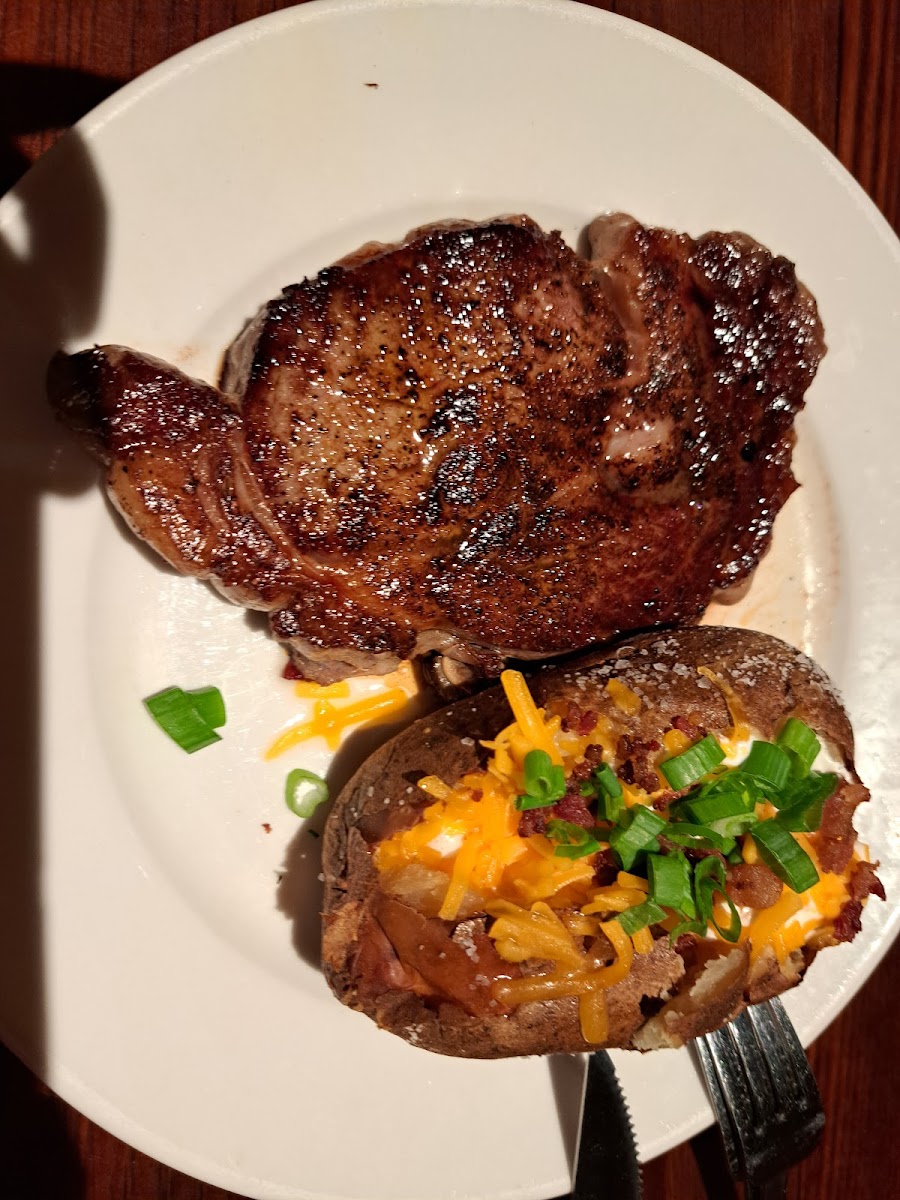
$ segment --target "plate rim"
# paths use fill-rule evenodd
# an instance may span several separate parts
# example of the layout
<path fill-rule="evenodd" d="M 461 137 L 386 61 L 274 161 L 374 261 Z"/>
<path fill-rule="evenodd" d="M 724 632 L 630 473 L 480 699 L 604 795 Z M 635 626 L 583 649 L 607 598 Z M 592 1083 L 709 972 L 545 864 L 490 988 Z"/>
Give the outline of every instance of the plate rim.
<path fill-rule="evenodd" d="M 233 26 L 188 47 L 128 83 L 75 124 L 71 129 L 89 143 L 110 123 L 125 117 L 129 110 L 182 74 L 193 72 L 211 57 L 230 53 L 279 27 L 302 27 L 313 21 L 352 16 L 357 11 L 442 8 L 513 9 L 519 7 L 563 17 L 567 20 L 622 30 L 626 35 L 677 55 L 690 68 L 698 68 L 746 97 L 785 128 L 790 135 L 814 147 L 819 160 L 840 183 L 900 266 L 900 243 L 884 216 L 861 186 L 823 144 L 793 116 L 754 85 L 729 68 L 692 47 L 639 22 L 580 4 L 577 8 L 568 0 L 437 0 L 312 0 L 306 4 L 266 14 Z M 84 1096 L 90 1104 L 90 1119 L 105 1128 L 166 1162 L 172 1159 L 166 1152 L 173 1144 L 135 1123 L 61 1064 L 52 1065 L 49 1053 L 43 1071 L 61 1081 L 67 1074 L 73 1090 L 59 1093 L 85 1113 L 89 1109 L 76 1097 Z M 842 1011 L 883 959 L 900 929 L 900 912 L 895 911 L 878 936 L 864 963 L 855 971 L 837 1000 L 823 1008 L 806 1043 L 814 1039 Z M 35 172 L 53 170 L 54 147 L 50 148 L 0 201 L 0 230 L 25 181 Z M 662 1153 L 712 1123 L 711 1111 L 682 1126 L 656 1153 Z M 208 1162 L 203 1158 L 198 1175 L 222 1186 L 234 1187 L 236 1177 L 227 1173 L 213 1180 Z M 261 1196 L 298 1196 L 295 1188 L 259 1191 Z M 109 1118 L 98 1116 L 98 1106 L 111 1109 Z M 13 1044 L 16 1054 L 28 1063 L 30 1057 Z M 191 1157 L 184 1147 L 177 1147 L 180 1156 Z M 152 1149 L 154 1140 L 163 1149 Z M 244 1187 L 248 1178 L 241 1174 Z"/>

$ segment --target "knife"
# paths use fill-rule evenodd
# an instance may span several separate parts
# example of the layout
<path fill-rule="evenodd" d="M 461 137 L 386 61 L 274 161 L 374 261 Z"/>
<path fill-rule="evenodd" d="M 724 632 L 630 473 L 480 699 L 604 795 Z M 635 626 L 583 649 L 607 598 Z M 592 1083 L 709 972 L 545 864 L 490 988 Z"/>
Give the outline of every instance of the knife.
<path fill-rule="evenodd" d="M 642 1193 L 641 1177 L 630 1114 L 609 1055 L 602 1049 L 589 1055 L 586 1068 L 574 1184 L 570 1200 L 640 1200 Z"/>

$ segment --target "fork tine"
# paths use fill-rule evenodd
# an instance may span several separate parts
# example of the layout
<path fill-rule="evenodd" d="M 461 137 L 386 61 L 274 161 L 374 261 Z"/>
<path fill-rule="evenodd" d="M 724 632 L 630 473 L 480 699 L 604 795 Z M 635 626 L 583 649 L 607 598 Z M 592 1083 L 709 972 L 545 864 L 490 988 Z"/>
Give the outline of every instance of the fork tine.
<path fill-rule="evenodd" d="M 796 1112 L 803 1121 L 802 1129 L 795 1142 L 799 1157 L 810 1153 L 822 1136 L 825 1120 L 821 1097 L 813 1071 L 794 1027 L 781 1002 L 777 998 L 764 1005 L 758 1007 L 762 1010 L 757 1018 L 761 1026 L 765 1025 L 767 1017 L 781 1042 L 780 1061 L 784 1062 L 794 1081 L 793 1104 Z"/>
<path fill-rule="evenodd" d="M 700 1036 L 693 1044 L 700 1061 L 710 1098 L 721 1134 L 729 1170 L 733 1178 L 740 1178 L 742 1171 L 742 1159 L 738 1144 L 738 1136 L 727 1101 L 723 1093 L 713 1053 L 707 1037 Z"/>
<path fill-rule="evenodd" d="M 758 1005 L 758 1011 L 752 1008 L 747 1011 L 746 1015 L 762 1048 L 771 1075 L 777 1082 L 780 1099 L 798 1097 L 802 1089 L 802 1079 L 798 1070 L 801 1060 L 805 1063 L 805 1055 L 795 1033 L 792 1042 L 787 1039 L 780 1023 L 776 1018 L 774 1010 L 770 1010 L 764 1005 Z"/>
<path fill-rule="evenodd" d="M 750 1095 L 757 1121 L 763 1121 L 777 1110 L 777 1094 L 771 1071 L 771 1065 L 767 1056 L 765 1043 L 758 1037 L 756 1028 L 746 1010 L 727 1026 L 727 1031 L 742 1063 L 745 1083 Z"/>
<path fill-rule="evenodd" d="M 752 1007 L 724 1028 L 696 1041 L 696 1049 L 719 1124 L 733 1177 L 745 1180 L 754 1196 L 761 1198 L 783 1196 L 783 1171 L 815 1148 L 825 1124 L 817 1086 L 801 1045 L 782 1005 L 776 1001 Z"/>

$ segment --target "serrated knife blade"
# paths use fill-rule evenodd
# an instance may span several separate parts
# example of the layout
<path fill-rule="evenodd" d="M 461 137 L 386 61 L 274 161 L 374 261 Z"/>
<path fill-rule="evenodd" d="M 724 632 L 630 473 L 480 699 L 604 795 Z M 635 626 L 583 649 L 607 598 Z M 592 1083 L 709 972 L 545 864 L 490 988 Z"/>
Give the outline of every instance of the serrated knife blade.
<path fill-rule="evenodd" d="M 640 1200 L 642 1193 L 641 1175 L 630 1114 L 611 1059 L 607 1052 L 599 1050 L 589 1056 L 586 1068 L 574 1183 L 570 1200 Z"/>

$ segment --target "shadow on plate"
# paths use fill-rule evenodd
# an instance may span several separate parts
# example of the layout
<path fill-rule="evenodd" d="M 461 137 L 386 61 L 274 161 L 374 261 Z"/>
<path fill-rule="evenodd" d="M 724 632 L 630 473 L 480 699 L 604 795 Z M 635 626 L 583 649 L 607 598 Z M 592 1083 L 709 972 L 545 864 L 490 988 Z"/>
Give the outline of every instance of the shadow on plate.
<path fill-rule="evenodd" d="M 278 885 L 277 907 L 292 923 L 292 943 L 297 953 L 304 961 L 318 969 L 321 957 L 321 915 L 323 898 L 322 873 L 322 833 L 331 805 L 319 809 L 294 836 L 285 853 L 284 872 Z M 421 689 L 392 721 L 372 723 L 356 729 L 344 740 L 332 759 L 327 775 L 330 796 L 336 798 L 368 756 L 413 721 L 438 705 L 437 698 Z"/>
<path fill-rule="evenodd" d="M 93 466 L 50 417 L 43 381 L 49 357 L 61 344 L 87 337 L 99 312 L 106 252 L 107 211 L 102 189 L 85 142 L 73 132 L 43 157 L 17 188 L 18 218 L 7 200 L 0 235 L 0 525 L 6 574 L 1 600 L 6 638 L 3 655 L 5 685 L 0 702 L 0 719 L 4 733 L 4 802 L 0 807 L 0 959 L 3 965 L 2 1039 L 40 1076 L 46 1070 L 46 1024 L 40 875 L 41 746 L 52 746 L 52 732 L 39 728 L 41 510 L 45 497 L 77 494 L 96 483 Z M 114 90 L 117 82 L 76 72 L 9 64 L 0 66 L 0 185 L 7 187 L 28 164 L 14 141 L 18 135 L 67 124 Z M 19 1164 L 28 1178 L 27 1200 L 69 1200 L 83 1193 L 77 1159 L 61 1122 L 43 1119 L 38 1085 L 23 1086 L 23 1072 L 5 1055 L 0 1072 L 0 1098 L 15 1109 L 36 1114 L 30 1136 L 22 1136 L 21 1122 L 4 1119 L 0 1145 L 2 1162 Z M 82 685 L 77 679 L 60 682 L 77 697 Z M 67 621 L 63 603 L 51 619 Z"/>

